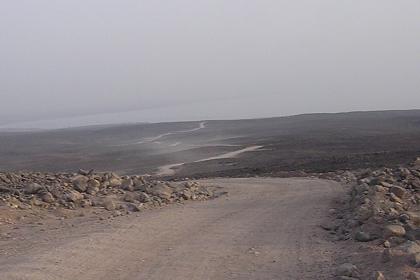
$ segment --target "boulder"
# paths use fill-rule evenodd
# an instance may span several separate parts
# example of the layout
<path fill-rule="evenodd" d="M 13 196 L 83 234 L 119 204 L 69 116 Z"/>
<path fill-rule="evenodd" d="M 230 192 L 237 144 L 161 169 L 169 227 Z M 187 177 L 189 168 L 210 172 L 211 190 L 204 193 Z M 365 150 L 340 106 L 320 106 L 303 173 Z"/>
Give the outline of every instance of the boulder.
<path fill-rule="evenodd" d="M 83 175 L 78 175 L 74 177 L 73 176 L 72 180 L 71 180 L 75 190 L 79 191 L 80 192 L 84 192 L 87 190 L 88 182 L 89 181 L 88 177 L 87 177 Z"/>

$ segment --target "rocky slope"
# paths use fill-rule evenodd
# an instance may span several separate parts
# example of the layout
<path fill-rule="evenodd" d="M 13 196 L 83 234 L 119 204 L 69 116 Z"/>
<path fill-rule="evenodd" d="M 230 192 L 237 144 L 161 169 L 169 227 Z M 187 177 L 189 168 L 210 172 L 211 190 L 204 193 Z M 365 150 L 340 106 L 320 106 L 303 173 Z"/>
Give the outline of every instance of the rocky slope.
<path fill-rule="evenodd" d="M 365 171 L 358 174 L 352 184 L 348 195 L 342 202 L 341 210 L 336 213 L 336 221 L 331 224 L 321 226 L 332 233 L 337 240 L 353 240 L 350 242 L 360 242 L 360 251 L 370 245 L 371 252 L 378 252 L 372 255 L 371 266 L 382 270 L 374 273 L 371 279 L 410 279 L 420 279 L 420 158 L 414 163 L 408 167 L 390 168 L 384 168 L 373 171 Z M 337 271 L 338 279 L 363 279 L 357 268 L 351 264 L 345 264 Z"/>

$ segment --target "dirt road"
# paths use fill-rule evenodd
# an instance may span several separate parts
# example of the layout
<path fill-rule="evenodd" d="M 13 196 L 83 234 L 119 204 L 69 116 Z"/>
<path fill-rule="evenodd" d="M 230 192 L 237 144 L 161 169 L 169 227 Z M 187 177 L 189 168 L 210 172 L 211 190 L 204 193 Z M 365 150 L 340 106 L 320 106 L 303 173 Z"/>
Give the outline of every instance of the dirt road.
<path fill-rule="evenodd" d="M 253 146 L 247 147 L 236 151 L 230 152 L 215 156 L 202 159 L 194 161 L 191 163 L 196 163 L 213 160 L 220 159 L 225 159 L 234 158 L 244 153 L 257 151 L 262 148 L 264 147 L 262 146 L 255 145 Z M 183 163 L 179 163 L 164 165 L 159 167 L 155 175 L 158 176 L 171 176 L 176 174 L 176 172 L 174 168 L 182 166 L 186 163 L 184 161 Z"/>
<path fill-rule="evenodd" d="M 68 228 L 43 231 L 34 231 L 26 238 L 21 238 L 15 248 L 0 255 L 0 279 L 18 280 L 112 280 L 118 279 L 135 280 L 237 279 L 331 279 L 338 251 L 335 244 L 326 240 L 326 234 L 318 225 L 326 219 L 330 202 L 342 192 L 341 186 L 334 182 L 314 179 L 222 179 L 205 181 L 225 186 L 230 195 L 213 200 L 176 205 L 119 218 L 113 221 L 79 222 Z"/>

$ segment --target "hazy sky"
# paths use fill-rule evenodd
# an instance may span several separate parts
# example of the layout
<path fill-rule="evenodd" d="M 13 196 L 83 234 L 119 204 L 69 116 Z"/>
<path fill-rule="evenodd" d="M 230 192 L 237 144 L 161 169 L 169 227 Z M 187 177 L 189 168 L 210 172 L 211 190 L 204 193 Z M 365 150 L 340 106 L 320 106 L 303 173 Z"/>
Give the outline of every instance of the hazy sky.
<path fill-rule="evenodd" d="M 62 1 L 44 0 L 0 0 L 0 124 L 23 121 L 137 110 L 136 121 L 152 121 L 215 118 L 236 118 L 294 114 L 298 113 L 382 109 L 397 109 L 420 108 L 420 0 L 272 0 L 172 0 L 168 1 L 144 0 L 67 0 Z"/>

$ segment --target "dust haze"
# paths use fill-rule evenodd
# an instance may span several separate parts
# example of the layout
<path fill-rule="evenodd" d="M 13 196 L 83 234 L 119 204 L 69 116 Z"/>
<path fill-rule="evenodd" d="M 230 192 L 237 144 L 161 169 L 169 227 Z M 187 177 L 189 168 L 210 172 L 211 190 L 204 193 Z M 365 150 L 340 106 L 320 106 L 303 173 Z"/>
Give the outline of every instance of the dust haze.
<path fill-rule="evenodd" d="M 3 1 L 0 5 L 0 97 L 0 126 L 57 127 L 117 122 L 140 122 L 248 118 L 290 115 L 300 113 L 387 109 L 407 109 L 420 107 L 420 67 L 420 2 L 414 1 L 266 1 L 114 1 L 69 1 L 61 2 L 41 1 Z"/>

